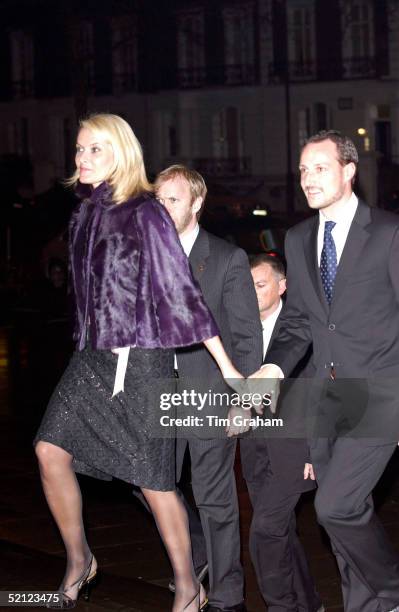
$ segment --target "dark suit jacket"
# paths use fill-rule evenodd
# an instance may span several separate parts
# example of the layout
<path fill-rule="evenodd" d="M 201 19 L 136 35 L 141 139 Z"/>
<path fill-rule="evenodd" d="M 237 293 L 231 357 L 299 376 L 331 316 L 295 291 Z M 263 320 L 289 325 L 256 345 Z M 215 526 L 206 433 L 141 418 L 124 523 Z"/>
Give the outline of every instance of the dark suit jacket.
<path fill-rule="evenodd" d="M 311 438 L 343 434 L 358 437 L 395 438 L 399 433 L 397 400 L 399 387 L 399 340 L 399 219 L 393 214 L 369 207 L 360 201 L 352 223 L 338 267 L 331 306 L 327 303 L 322 285 L 317 258 L 317 235 L 319 223 L 318 216 L 309 219 L 290 230 L 286 238 L 286 255 L 288 268 L 286 308 L 281 316 L 280 329 L 265 357 L 265 363 L 276 363 L 288 377 L 298 361 L 312 344 L 314 375 L 320 382 L 314 383 L 309 396 L 303 403 L 308 405 Z M 337 380 L 329 391 L 321 379 L 329 379 L 331 362 L 334 366 Z"/>
<path fill-rule="evenodd" d="M 376 376 L 398 377 L 399 373 L 399 219 L 394 214 L 371 208 L 360 201 L 350 229 L 337 271 L 332 302 L 329 308 L 322 286 L 317 258 L 317 235 L 319 223 L 318 215 L 292 228 L 287 234 L 285 248 L 288 267 L 287 284 L 288 288 L 286 306 L 281 316 L 280 331 L 265 356 L 265 363 L 274 363 L 280 366 L 287 377 L 312 343 L 316 377 L 329 377 L 329 364 L 334 363 L 337 377 L 350 378 Z"/>
<path fill-rule="evenodd" d="M 298 398 L 306 382 L 300 378 L 310 376 L 311 366 L 309 362 L 310 355 L 309 351 L 295 369 L 290 378 L 282 383 L 277 415 L 274 415 L 265 407 L 264 417 L 269 418 L 276 416 L 284 419 L 284 427 L 281 432 L 277 430 L 265 431 L 260 427 L 252 431 L 240 440 L 241 461 L 243 474 L 248 484 L 252 483 L 267 496 L 270 496 L 277 486 L 281 488 L 287 496 L 315 489 L 315 482 L 309 479 L 304 480 L 303 475 L 304 463 L 310 461 L 310 457 L 304 424 L 303 414 L 298 410 L 300 402 Z M 285 309 L 285 303 L 273 329 L 269 346 L 278 335 L 281 327 L 281 319 Z M 271 474 L 276 478 L 270 480 Z M 273 489 L 269 488 L 273 481 Z"/>
<path fill-rule="evenodd" d="M 216 321 L 221 333 L 221 337 L 226 350 L 237 369 L 246 376 L 258 369 L 262 359 L 262 334 L 257 299 L 246 253 L 241 249 L 209 233 L 201 228 L 190 254 L 189 259 L 194 276 L 199 283 L 206 302 Z M 203 344 L 202 344 L 177 350 L 178 373 L 183 380 L 191 378 L 203 388 L 226 392 L 227 388 L 217 365 Z"/>

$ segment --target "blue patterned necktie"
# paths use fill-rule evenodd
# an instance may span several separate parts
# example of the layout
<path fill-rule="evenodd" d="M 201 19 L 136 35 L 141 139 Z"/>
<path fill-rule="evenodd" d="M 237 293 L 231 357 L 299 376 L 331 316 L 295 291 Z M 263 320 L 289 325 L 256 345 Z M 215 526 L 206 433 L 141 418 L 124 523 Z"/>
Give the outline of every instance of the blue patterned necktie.
<path fill-rule="evenodd" d="M 331 232 L 336 223 L 332 221 L 326 221 L 325 224 L 323 246 L 320 263 L 320 271 L 322 282 L 328 304 L 331 304 L 337 268 L 337 255 L 334 240 Z"/>

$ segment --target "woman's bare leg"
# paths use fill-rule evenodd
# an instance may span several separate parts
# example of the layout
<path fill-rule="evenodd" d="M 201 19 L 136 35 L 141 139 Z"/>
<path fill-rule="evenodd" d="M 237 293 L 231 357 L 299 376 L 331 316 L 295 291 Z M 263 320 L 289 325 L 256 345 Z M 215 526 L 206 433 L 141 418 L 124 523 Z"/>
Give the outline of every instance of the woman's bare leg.
<path fill-rule="evenodd" d="M 47 502 L 58 527 L 66 549 L 67 557 L 67 566 L 62 585 L 62 589 L 76 582 L 82 575 L 90 562 L 91 554 L 86 538 L 83 524 L 81 491 L 72 466 L 72 456 L 62 449 L 50 443 L 39 441 L 36 446 L 36 454 L 38 458 L 42 483 Z M 67 595 L 73 599 L 77 598 L 77 586 L 67 591 Z M 93 571 L 96 563 L 94 559 Z"/>
<path fill-rule="evenodd" d="M 91 558 L 91 553 L 87 542 L 83 524 L 81 492 L 72 465 L 72 456 L 62 449 L 52 444 L 40 441 L 36 446 L 36 453 L 38 457 L 43 488 L 50 509 L 60 531 L 67 553 L 67 567 L 63 582 L 63 587 L 71 585 L 81 577 Z M 187 516 L 184 507 L 176 493 L 172 491 L 164 492 L 143 489 L 143 493 L 150 506 L 173 568 L 176 590 L 173 612 L 197 612 L 199 604 L 198 597 L 195 597 L 198 587 L 193 567 Z M 74 600 L 77 595 L 77 586 L 66 593 Z M 205 596 L 204 589 L 201 590 L 201 601 Z M 192 605 L 187 604 L 193 599 Z"/>
<path fill-rule="evenodd" d="M 186 511 L 178 495 L 173 491 L 164 492 L 142 489 L 144 495 L 150 507 L 156 521 L 158 529 L 167 551 L 173 569 L 176 589 L 173 612 L 181 612 L 185 610 L 189 612 L 198 612 L 199 606 L 199 598 L 195 596 L 198 591 L 198 585 L 193 567 L 190 536 Z M 205 598 L 205 591 L 201 589 L 201 601 Z M 192 603 L 188 605 L 192 599 Z"/>

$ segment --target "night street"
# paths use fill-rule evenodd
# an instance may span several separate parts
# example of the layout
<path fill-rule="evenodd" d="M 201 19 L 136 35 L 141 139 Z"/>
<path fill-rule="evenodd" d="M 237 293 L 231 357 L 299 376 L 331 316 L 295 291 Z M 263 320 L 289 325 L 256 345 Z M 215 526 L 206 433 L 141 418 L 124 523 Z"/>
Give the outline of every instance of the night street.
<path fill-rule="evenodd" d="M 330 536 L 317 524 L 313 491 L 303 493 L 302 467 L 310 454 L 303 438 L 272 443 L 242 445 L 242 460 L 229 440 L 191 440 L 192 480 L 203 524 L 212 585 L 210 604 L 213 610 L 261 612 L 287 610 L 301 612 L 343 612 L 342 583 L 346 612 L 399 611 L 399 446 L 386 466 L 397 438 L 383 412 L 397 406 L 397 393 L 385 381 L 399 381 L 399 0 L 32 0 L 0 0 L 0 559 L 0 591 L 57 592 L 67 567 L 65 547 L 46 502 L 32 443 L 52 393 L 72 355 L 72 318 L 79 349 L 49 408 L 37 451 L 47 495 L 68 548 L 67 597 L 94 577 L 90 548 L 100 568 L 89 602 L 78 599 L 77 611 L 171 612 L 174 598 L 167 587 L 176 569 L 176 609 L 197 589 L 191 571 L 186 516 L 175 494 L 156 495 L 172 488 L 181 467 L 191 496 L 190 466 L 174 440 L 150 439 L 151 411 L 140 405 L 141 391 L 162 379 L 163 359 L 169 360 L 168 377 L 175 370 L 171 388 L 178 390 L 191 375 L 215 386 L 242 376 L 266 381 L 271 413 L 279 398 L 279 378 L 302 377 L 322 382 L 323 394 L 303 403 L 317 421 L 347 426 L 366 404 L 372 408 L 371 436 L 313 433 L 312 462 L 304 469 L 318 477 L 317 515 Z M 70 459 L 143 486 L 168 548 L 169 558 L 151 515 L 123 480 L 104 481 L 79 475 L 87 540 L 83 536 L 80 498 Z M 375 391 L 373 380 L 382 382 L 382 394 L 343 393 L 346 378 Z M 395 549 L 386 542 L 368 499 L 372 490 L 377 513 Z M 295 511 L 299 534 L 323 607 L 315 591 L 295 531 Z M 300 428 L 309 421 L 300 416 L 298 395 L 292 395 Z M 240 555 L 239 529 L 245 578 L 245 606 Z M 238 483 L 240 529 L 233 476 Z M 183 610 L 198 607 L 194 597 Z M 383 443 L 375 433 L 381 424 Z"/>
<path fill-rule="evenodd" d="M 55 590 L 61 581 L 64 569 L 64 550 L 57 531 L 50 517 L 42 492 L 31 441 L 50 392 L 65 361 L 65 353 L 44 351 L 43 338 L 41 342 L 42 350 L 29 344 L 35 335 L 31 329 L 30 340 L 23 337 L 15 341 L 15 329 L 3 327 L 0 332 L 1 454 L 2 469 L 0 511 L 1 567 L 0 590 Z M 93 591 L 89 604 L 79 600 L 78 610 L 116 610 L 120 612 L 153 612 L 171 609 L 172 597 L 167 589 L 171 571 L 154 523 L 131 494 L 129 486 L 119 482 L 108 483 L 87 478 L 81 478 L 90 543 L 101 568 L 101 581 Z M 300 534 L 306 549 L 317 586 L 327 610 L 342 610 L 338 574 L 326 540 L 316 524 L 312 504 L 312 495 L 303 500 L 298 519 Z M 237 465 L 237 474 L 240 500 L 243 554 L 246 576 L 247 605 L 250 612 L 266 610 L 258 592 L 249 557 L 247 541 L 251 510 L 246 489 Z M 399 546 L 399 488 L 387 473 L 382 488 L 380 515 L 393 541 Z M 63 327 L 56 326 L 52 333 L 52 350 L 56 352 L 56 346 L 63 347 Z M 16 359 L 20 360 L 21 367 L 17 367 Z M 387 494 L 386 486 L 393 485 Z M 394 472 L 392 461 L 390 473 Z"/>

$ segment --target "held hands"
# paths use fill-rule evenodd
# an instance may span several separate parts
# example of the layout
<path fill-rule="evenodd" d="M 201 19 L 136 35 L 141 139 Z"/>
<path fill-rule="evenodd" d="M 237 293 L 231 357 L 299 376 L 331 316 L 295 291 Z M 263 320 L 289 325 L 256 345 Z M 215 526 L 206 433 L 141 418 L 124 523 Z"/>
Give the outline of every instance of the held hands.
<path fill-rule="evenodd" d="M 225 381 L 228 386 L 239 395 L 244 394 L 247 388 L 246 380 L 243 376 L 230 362 L 222 369 L 222 374 Z"/>
<path fill-rule="evenodd" d="M 247 379 L 242 376 L 230 362 L 229 364 L 221 370 L 226 382 L 236 393 L 240 395 L 243 401 L 243 406 L 235 406 L 231 408 L 228 415 L 230 422 L 226 429 L 226 434 L 230 437 L 247 432 L 250 428 L 250 414 L 249 412 L 252 407 L 258 415 L 262 415 L 266 404 L 275 415 L 280 388 L 280 379 L 282 373 L 279 367 L 274 365 L 269 365 L 265 366 L 253 374 Z M 258 399 L 262 397 L 266 399 L 262 401 Z M 252 396 L 254 401 L 249 400 Z"/>
<path fill-rule="evenodd" d="M 251 416 L 249 412 L 238 406 L 233 406 L 235 407 L 231 407 L 228 413 L 229 424 L 226 428 L 227 437 L 233 437 L 244 433 L 250 430 L 249 420 Z"/>
<path fill-rule="evenodd" d="M 272 363 L 261 368 L 250 376 L 248 380 L 250 385 L 250 391 L 254 394 L 259 394 L 269 396 L 270 402 L 269 409 L 274 415 L 276 412 L 277 403 L 280 391 L 280 379 L 282 374 L 280 368 Z M 264 406 L 263 404 L 254 404 L 254 408 L 258 415 L 263 414 Z"/>

